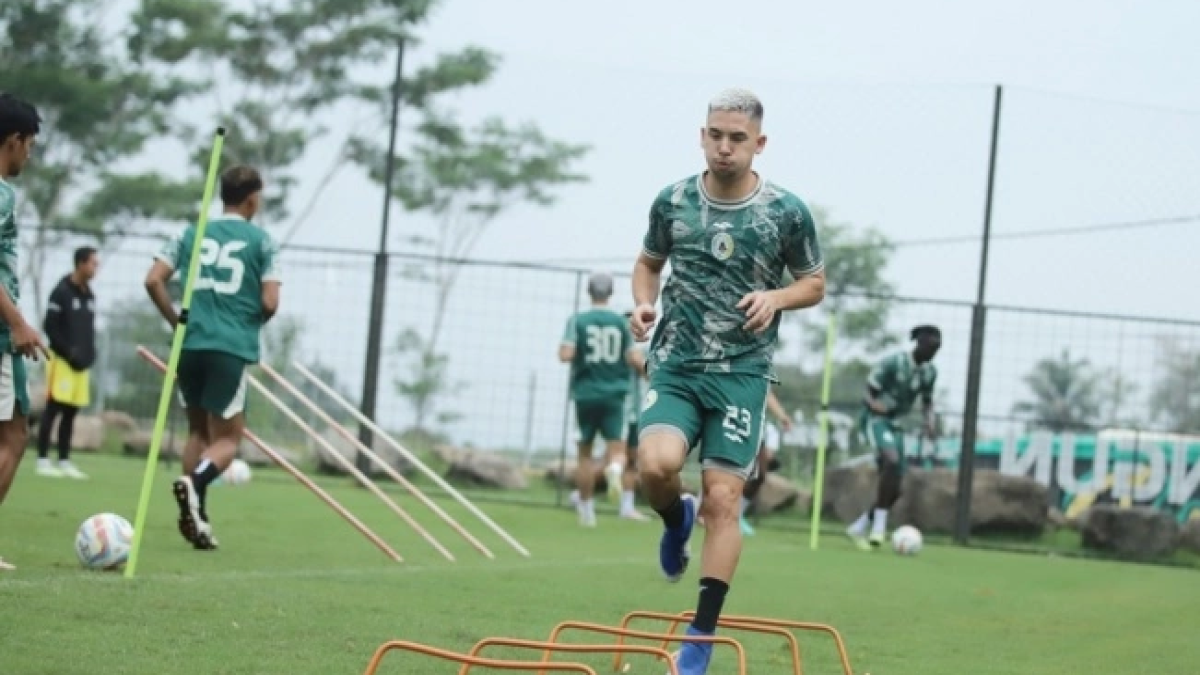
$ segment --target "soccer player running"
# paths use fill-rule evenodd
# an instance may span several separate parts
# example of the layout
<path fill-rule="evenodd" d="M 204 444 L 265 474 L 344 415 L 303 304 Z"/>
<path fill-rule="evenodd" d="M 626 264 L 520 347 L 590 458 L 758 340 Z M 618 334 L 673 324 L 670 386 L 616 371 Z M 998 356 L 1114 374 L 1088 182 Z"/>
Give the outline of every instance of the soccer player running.
<path fill-rule="evenodd" d="M 607 464 L 604 471 L 611 492 L 621 491 L 622 477 L 627 462 L 623 419 L 631 374 L 643 369 L 643 355 L 635 347 L 628 324 L 622 316 L 607 305 L 613 291 L 613 278 L 606 273 L 595 273 L 589 277 L 587 291 L 592 301 L 591 307 L 568 318 L 559 349 L 559 360 L 570 365 L 570 395 L 575 404 L 576 419 L 579 430 L 576 481 L 578 495 L 576 506 L 580 524 L 588 528 L 596 525 L 593 496 L 596 478 L 592 460 L 593 445 L 597 435 L 603 436 L 607 445 Z"/>
<path fill-rule="evenodd" d="M 20 296 L 18 252 L 19 248 L 19 232 L 15 217 L 16 195 L 8 180 L 20 175 L 29 159 L 41 126 L 41 117 L 34 106 L 10 94 L 0 92 L 0 289 L 0 425 L 0 504 L 6 498 L 26 449 L 30 401 L 24 357 L 50 357 L 37 331 L 26 321 L 19 309 Z M 17 568 L 0 557 L 0 571 L 11 571 Z"/>
<path fill-rule="evenodd" d="M 95 326 L 95 297 L 91 285 L 99 264 L 97 249 L 85 245 L 74 252 L 74 269 L 60 280 L 51 293 L 43 323 L 52 356 L 47 368 L 47 388 L 45 409 L 39 421 L 37 440 L 38 459 L 37 474 L 49 477 L 88 478 L 70 460 L 74 422 L 79 411 L 90 404 L 90 371 L 96 359 Z M 51 436 L 56 418 L 58 422 L 57 435 L 58 466 L 52 464 L 49 457 Z"/>
<path fill-rule="evenodd" d="M 681 580 L 690 560 L 688 543 L 698 514 L 694 496 L 681 494 L 680 473 L 690 450 L 701 444 L 703 516 L 706 522 L 697 613 L 687 630 L 689 635 L 713 635 L 741 553 L 742 535 L 737 522 L 744 485 L 755 469 L 781 312 L 815 306 L 824 298 L 824 265 L 812 216 L 802 199 L 752 169 L 753 158 L 764 150 L 767 138 L 762 132 L 763 105 L 753 93 L 735 88 L 713 98 L 700 137 L 708 169 L 661 189 L 650 210 L 649 225 L 634 269 L 633 290 L 636 307 L 630 323 L 635 338 L 643 342 L 655 328 L 649 350 L 650 384 L 640 420 L 639 475 L 649 503 L 665 524 L 659 547 L 660 569 L 670 582 Z M 711 657 L 712 643 L 684 642 L 676 657 L 681 675 L 704 675 Z M 674 270 L 662 290 L 662 320 L 654 307 L 660 296 L 660 275 L 668 259 Z M 785 267 L 794 276 L 794 283 L 782 285 Z"/>
<path fill-rule="evenodd" d="M 876 454 L 878 477 L 876 503 L 848 528 L 847 534 L 861 550 L 869 550 L 884 543 L 889 511 L 899 498 L 906 463 L 901 418 L 909 412 L 918 396 L 923 400 L 924 432 L 931 439 L 935 434 L 935 418 L 933 404 L 933 394 L 937 376 L 936 366 L 931 362 L 941 346 L 941 332 L 936 326 L 922 325 L 911 329 L 910 338 L 917 344 L 910 350 L 901 350 L 882 359 L 869 374 L 864 405 L 859 417 L 859 431 Z"/>
<path fill-rule="evenodd" d="M 218 546 L 207 510 L 206 489 L 231 464 L 243 432 L 247 384 L 246 367 L 259 361 L 261 328 L 278 312 L 281 280 L 278 269 L 278 246 L 270 234 L 251 222 L 261 205 L 263 182 L 257 170 L 247 166 L 234 166 L 221 175 L 220 195 L 225 210 L 208 224 L 200 249 L 200 268 L 194 283 L 186 331 L 177 371 L 180 392 L 187 411 L 189 434 L 183 457 L 184 474 L 174 481 L 173 492 L 180 511 L 179 524 L 181 535 L 197 549 L 208 550 Z M 196 226 L 191 226 L 170 241 L 157 255 L 144 284 L 157 309 L 173 328 L 180 320 L 167 289 L 167 282 L 177 271 L 186 276 L 195 242 Z"/>

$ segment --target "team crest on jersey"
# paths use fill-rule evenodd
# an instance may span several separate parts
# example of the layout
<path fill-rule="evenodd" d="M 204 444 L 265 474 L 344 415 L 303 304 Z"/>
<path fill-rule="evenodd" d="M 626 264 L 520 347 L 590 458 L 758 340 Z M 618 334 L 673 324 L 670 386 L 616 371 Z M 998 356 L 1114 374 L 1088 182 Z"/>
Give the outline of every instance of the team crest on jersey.
<path fill-rule="evenodd" d="M 713 236 L 711 243 L 711 252 L 714 257 L 721 261 L 728 260 L 733 254 L 735 247 L 735 243 L 733 237 L 729 234 L 725 232 L 721 232 Z"/>

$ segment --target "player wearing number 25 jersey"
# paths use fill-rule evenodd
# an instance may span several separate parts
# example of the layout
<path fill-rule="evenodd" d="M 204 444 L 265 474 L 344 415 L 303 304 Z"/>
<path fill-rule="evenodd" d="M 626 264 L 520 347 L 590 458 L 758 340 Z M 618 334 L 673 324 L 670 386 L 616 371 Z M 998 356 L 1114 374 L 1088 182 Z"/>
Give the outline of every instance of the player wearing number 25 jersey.
<path fill-rule="evenodd" d="M 226 171 L 221 177 L 221 196 L 225 211 L 206 225 L 203 240 L 197 241 L 197 227 L 191 226 L 167 244 L 157 256 L 145 284 L 158 309 L 173 327 L 179 322 L 166 289 L 166 281 L 177 273 L 186 278 L 193 253 L 198 250 L 199 267 L 194 283 L 177 374 L 182 398 L 188 414 L 190 432 L 183 459 L 184 473 L 174 484 L 174 493 L 180 509 L 179 532 L 198 549 L 217 548 L 206 510 L 206 487 L 226 469 L 234 457 L 243 431 L 247 384 L 246 367 L 260 360 L 260 330 L 279 308 L 278 247 L 267 232 L 250 221 L 260 207 L 263 182 L 256 169 L 238 165 Z"/>
<path fill-rule="evenodd" d="M 641 353 L 637 351 L 627 322 L 622 315 L 608 307 L 607 302 L 613 291 L 613 281 L 610 275 L 598 272 L 589 278 L 588 291 L 593 307 L 574 315 L 568 320 L 559 348 L 559 359 L 571 365 L 570 394 L 575 404 L 577 423 L 579 428 L 576 506 L 581 525 L 595 526 L 594 504 L 592 498 L 596 475 L 592 467 L 592 446 L 597 434 L 603 436 L 607 444 L 608 461 L 604 472 L 613 498 L 620 496 L 622 475 L 628 461 L 624 430 L 625 401 L 633 372 L 640 371 L 643 362 Z M 629 507 L 621 515 L 629 515 Z"/>

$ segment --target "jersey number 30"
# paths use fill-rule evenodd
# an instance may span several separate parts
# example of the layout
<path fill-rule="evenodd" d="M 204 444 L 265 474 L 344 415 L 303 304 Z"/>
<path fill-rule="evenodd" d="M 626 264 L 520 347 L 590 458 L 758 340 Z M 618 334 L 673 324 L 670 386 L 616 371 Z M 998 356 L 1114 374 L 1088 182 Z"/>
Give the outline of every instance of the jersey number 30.
<path fill-rule="evenodd" d="M 194 286 L 195 290 L 210 290 L 219 294 L 236 294 L 241 288 L 245 272 L 244 262 L 234 255 L 248 246 L 246 241 L 230 241 L 223 245 L 212 239 L 205 238 L 200 249 L 200 261 L 201 267 Z M 219 276 L 229 276 L 224 280 L 218 280 L 213 274 L 219 272 Z"/>
<path fill-rule="evenodd" d="M 587 347 L 586 362 L 591 363 L 616 363 L 621 357 L 621 349 L 622 335 L 619 328 L 612 326 L 588 326 L 586 330 L 587 336 Z"/>

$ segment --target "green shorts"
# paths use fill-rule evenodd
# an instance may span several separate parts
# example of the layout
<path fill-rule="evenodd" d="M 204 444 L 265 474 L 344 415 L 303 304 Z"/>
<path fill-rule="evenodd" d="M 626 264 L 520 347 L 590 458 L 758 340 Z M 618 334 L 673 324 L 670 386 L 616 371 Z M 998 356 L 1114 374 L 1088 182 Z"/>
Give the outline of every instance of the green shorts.
<path fill-rule="evenodd" d="M 593 443 L 598 433 L 607 441 L 620 441 L 625 427 L 625 406 L 624 395 L 610 399 L 575 401 L 576 418 L 579 430 L 579 443 Z"/>
<path fill-rule="evenodd" d="M 644 438 L 651 434 L 665 432 L 675 434 L 685 441 L 688 454 L 699 444 L 701 465 L 705 469 L 716 469 L 732 473 L 746 479 L 753 475 L 762 437 L 769 380 L 761 375 L 718 373 L 685 373 L 657 370 L 651 377 L 639 422 L 639 437 Z"/>
<path fill-rule="evenodd" d="M 28 417 L 30 413 L 30 400 L 26 367 L 25 357 L 19 354 L 5 353 L 0 356 L 0 422 L 12 421 L 17 415 Z"/>
<path fill-rule="evenodd" d="M 223 419 L 228 419 L 245 412 L 247 383 L 246 361 L 236 356 L 222 352 L 202 350 L 183 350 L 180 355 L 177 372 L 180 393 L 185 407 L 197 407 Z"/>
<path fill-rule="evenodd" d="M 903 432 L 892 419 L 872 414 L 868 411 L 861 415 L 859 422 L 859 430 L 867 443 L 875 452 L 877 465 L 881 465 L 884 461 L 884 451 L 889 449 L 895 451 L 902 473 L 906 465 Z"/>

